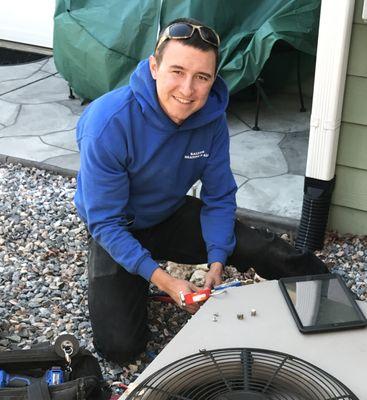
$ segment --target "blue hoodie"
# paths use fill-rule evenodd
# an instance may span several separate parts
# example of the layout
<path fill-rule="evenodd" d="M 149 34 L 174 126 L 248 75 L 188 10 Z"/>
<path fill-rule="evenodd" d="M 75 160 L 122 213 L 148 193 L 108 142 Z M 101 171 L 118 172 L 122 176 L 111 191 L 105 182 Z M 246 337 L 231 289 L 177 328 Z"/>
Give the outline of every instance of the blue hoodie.
<path fill-rule="evenodd" d="M 218 261 L 225 265 L 226 259 L 232 252 L 235 244 L 234 225 L 236 205 L 235 200 L 236 185 L 229 165 L 229 137 L 225 115 L 228 99 L 228 92 L 225 84 L 219 76 L 216 80 L 205 105 L 179 125 L 175 124 L 163 111 L 157 98 L 156 85 L 150 73 L 148 59 L 140 63 L 131 77 L 129 86 L 121 87 L 99 98 L 89 105 L 80 118 L 77 128 L 77 138 L 81 162 L 75 198 L 75 203 L 80 216 L 86 223 L 93 238 L 110 254 L 113 259 L 131 273 L 140 275 L 148 280 L 158 265 L 152 258 L 148 250 L 143 248 L 130 231 L 153 226 L 169 217 L 184 203 L 186 193 L 198 179 L 202 181 L 201 198 L 204 203 L 201 213 L 201 223 L 208 254 L 208 263 Z"/>

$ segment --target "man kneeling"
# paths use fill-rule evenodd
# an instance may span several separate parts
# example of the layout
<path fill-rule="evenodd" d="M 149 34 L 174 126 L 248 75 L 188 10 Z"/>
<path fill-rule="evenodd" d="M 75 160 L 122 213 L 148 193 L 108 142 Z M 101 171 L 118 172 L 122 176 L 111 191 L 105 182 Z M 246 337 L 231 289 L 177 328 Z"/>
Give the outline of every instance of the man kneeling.
<path fill-rule="evenodd" d="M 189 264 L 209 263 L 210 268 L 205 281 L 206 288 L 220 284 L 224 265 L 233 265 L 242 273 L 252 265 L 263 278 L 272 279 L 286 276 L 322 273 L 327 272 L 325 265 L 310 252 L 297 250 L 274 234 L 249 228 L 235 218 L 236 205 L 235 196 L 237 188 L 230 168 L 229 149 L 229 137 L 225 113 L 228 102 L 228 92 L 224 81 L 217 75 L 220 41 L 215 31 L 195 20 L 181 19 L 172 22 L 161 32 L 153 55 L 139 64 L 131 77 L 129 85 L 115 90 L 94 101 L 84 112 L 78 124 L 77 136 L 81 157 L 81 164 L 75 201 L 79 213 L 91 233 L 89 259 L 89 307 L 96 349 L 108 359 L 122 363 L 128 361 L 145 349 L 149 334 L 147 323 L 147 302 L 149 281 L 165 292 L 180 305 L 179 292 L 188 293 L 196 289 L 191 282 L 173 278 L 158 266 L 157 259 Z M 201 200 L 185 195 L 199 178 L 202 183 Z M 196 313 L 198 305 L 186 306 L 187 312 Z"/>

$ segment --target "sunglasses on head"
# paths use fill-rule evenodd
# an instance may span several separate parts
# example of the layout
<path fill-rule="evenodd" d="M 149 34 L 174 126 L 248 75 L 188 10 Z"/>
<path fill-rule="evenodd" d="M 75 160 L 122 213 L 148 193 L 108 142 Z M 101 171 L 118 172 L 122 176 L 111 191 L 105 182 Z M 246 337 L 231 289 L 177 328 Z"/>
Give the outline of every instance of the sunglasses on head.
<path fill-rule="evenodd" d="M 198 31 L 202 40 L 218 48 L 220 44 L 220 40 L 218 35 L 215 31 L 210 28 L 205 26 L 197 25 L 186 22 L 178 22 L 170 25 L 165 29 L 163 33 L 156 46 L 157 51 L 164 41 L 168 39 L 186 39 L 191 38 L 196 29 Z"/>

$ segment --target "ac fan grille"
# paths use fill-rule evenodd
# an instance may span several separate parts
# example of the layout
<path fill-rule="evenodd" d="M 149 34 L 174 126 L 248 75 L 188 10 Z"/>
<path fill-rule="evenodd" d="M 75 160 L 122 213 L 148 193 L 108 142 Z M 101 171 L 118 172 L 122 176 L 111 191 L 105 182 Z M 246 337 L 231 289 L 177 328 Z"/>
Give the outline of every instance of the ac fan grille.
<path fill-rule="evenodd" d="M 145 380 L 128 396 L 127 400 L 236 400 L 358 400 L 356 396 L 343 384 L 329 374 L 317 367 L 296 357 L 283 353 L 268 350 L 245 348 L 233 348 L 208 351 L 203 351 L 176 361 L 156 372 Z"/>

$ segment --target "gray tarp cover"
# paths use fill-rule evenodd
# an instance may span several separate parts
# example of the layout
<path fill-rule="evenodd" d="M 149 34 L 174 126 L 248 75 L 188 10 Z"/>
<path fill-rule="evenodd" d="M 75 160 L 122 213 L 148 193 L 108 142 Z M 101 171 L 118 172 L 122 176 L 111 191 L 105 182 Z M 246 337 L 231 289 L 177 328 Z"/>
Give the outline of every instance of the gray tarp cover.
<path fill-rule="evenodd" d="M 104 0 L 57 0 L 54 22 L 54 58 L 57 69 L 80 97 L 88 99 L 94 99 L 115 88 L 128 83 L 130 75 L 139 61 L 149 56 L 153 51 L 159 27 L 178 17 L 190 17 L 198 19 L 211 26 L 218 32 L 222 40 L 220 74 L 225 80 L 232 94 L 244 89 L 255 81 L 269 57 L 275 42 L 282 40 L 304 53 L 312 55 L 316 53 L 317 34 L 320 0 L 186 0 Z"/>

